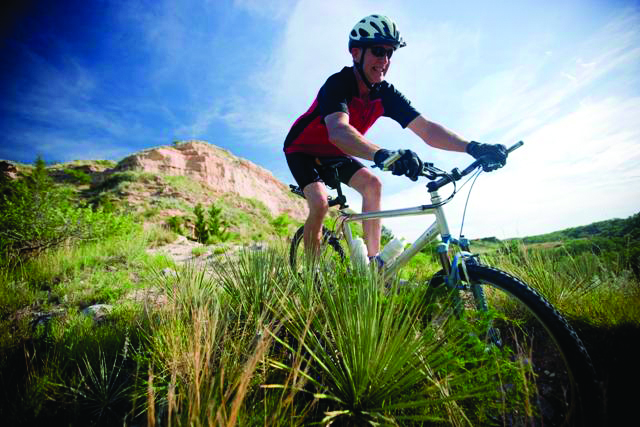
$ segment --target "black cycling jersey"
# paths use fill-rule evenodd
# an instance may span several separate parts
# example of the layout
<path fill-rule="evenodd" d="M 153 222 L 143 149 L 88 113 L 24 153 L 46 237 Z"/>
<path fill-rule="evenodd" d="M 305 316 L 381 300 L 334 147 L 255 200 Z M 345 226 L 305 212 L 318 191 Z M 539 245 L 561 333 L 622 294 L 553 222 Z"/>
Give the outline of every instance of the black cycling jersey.
<path fill-rule="evenodd" d="M 349 123 L 364 135 L 379 117 L 384 116 L 392 118 L 404 128 L 421 113 L 414 109 L 406 98 L 390 84 L 384 81 L 375 87 L 370 93 L 368 103 L 358 97 L 359 93 L 357 82 L 353 67 L 344 67 L 341 71 L 329 77 L 319 91 L 317 96 L 309 109 L 295 121 L 285 140 L 284 147 L 285 154 L 299 152 L 319 156 L 345 156 L 344 152 L 330 142 L 324 119 L 327 115 L 337 112 L 343 112 L 349 114 Z"/>

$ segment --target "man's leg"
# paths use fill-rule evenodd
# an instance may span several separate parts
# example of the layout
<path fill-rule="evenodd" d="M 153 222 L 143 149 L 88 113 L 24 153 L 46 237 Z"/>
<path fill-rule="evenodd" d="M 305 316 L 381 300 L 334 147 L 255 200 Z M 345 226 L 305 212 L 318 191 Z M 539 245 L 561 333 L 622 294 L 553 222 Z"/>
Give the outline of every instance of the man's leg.
<path fill-rule="evenodd" d="M 309 207 L 309 214 L 304 226 L 304 233 L 303 238 L 306 256 L 312 260 L 318 255 L 322 237 L 322 229 L 323 221 L 329 209 L 327 197 L 328 196 L 325 184 L 321 182 L 317 181 L 305 186 L 303 190 Z"/>
<path fill-rule="evenodd" d="M 363 199 L 362 206 L 362 212 L 379 211 L 381 208 L 381 199 L 382 185 L 380 179 L 369 170 L 365 168 L 361 168 L 350 179 L 348 185 L 360 193 Z M 381 224 L 380 219 L 363 221 L 364 240 L 365 240 L 369 256 L 373 256 L 378 254 L 380 250 Z"/>

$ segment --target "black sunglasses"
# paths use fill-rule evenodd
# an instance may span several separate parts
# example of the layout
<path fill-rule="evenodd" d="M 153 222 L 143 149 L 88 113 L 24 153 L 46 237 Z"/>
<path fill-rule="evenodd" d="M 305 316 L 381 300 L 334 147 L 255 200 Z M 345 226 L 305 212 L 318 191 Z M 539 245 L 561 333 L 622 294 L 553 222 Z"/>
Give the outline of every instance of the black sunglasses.
<path fill-rule="evenodd" d="M 378 58 L 384 57 L 386 55 L 389 60 L 392 56 L 394 51 L 394 49 L 387 49 L 383 47 L 379 46 L 372 46 L 374 47 L 370 47 L 370 50 L 373 55 Z"/>

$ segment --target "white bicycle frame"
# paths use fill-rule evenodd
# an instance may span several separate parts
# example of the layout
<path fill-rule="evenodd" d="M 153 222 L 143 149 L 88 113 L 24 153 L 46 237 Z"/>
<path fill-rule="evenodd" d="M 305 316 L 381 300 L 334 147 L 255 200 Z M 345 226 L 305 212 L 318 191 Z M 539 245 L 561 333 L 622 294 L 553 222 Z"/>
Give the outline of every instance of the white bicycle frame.
<path fill-rule="evenodd" d="M 348 244 L 349 250 L 351 252 L 353 238 L 350 227 L 348 225 L 349 222 L 358 221 L 406 216 L 423 215 L 435 215 L 435 220 L 410 247 L 406 248 L 395 260 L 385 266 L 384 275 L 384 279 L 388 280 L 414 256 L 429 243 L 436 240 L 438 236 L 442 236 L 442 243 L 448 246 L 451 238 L 447 221 L 442 206 L 440 206 L 441 200 L 437 191 L 430 192 L 432 205 L 425 205 L 400 209 L 379 211 L 362 213 L 353 213 L 346 209 L 341 209 L 339 212 L 338 223 L 336 229 L 343 233 Z M 447 271 L 449 266 L 442 265 Z M 434 205 L 438 207 L 429 207 Z"/>
<path fill-rule="evenodd" d="M 344 209 L 340 210 L 336 229 L 344 234 L 351 252 L 353 238 L 348 222 L 405 216 L 434 214 L 436 219 L 410 247 L 405 249 L 396 259 L 387 265 L 383 274 L 385 281 L 389 279 L 426 245 L 441 236 L 442 243 L 439 249 L 440 261 L 445 272 L 449 274 L 451 267 L 451 261 L 448 255 L 449 243 L 456 243 L 460 246 L 462 255 L 469 255 L 468 243 L 459 242 L 451 238 L 447 222 L 442 205 L 437 189 L 429 192 L 432 204 L 401 209 L 369 212 L 357 214 Z M 397 151 L 392 157 L 386 160 L 382 170 L 386 170 L 386 163 L 392 163 L 401 155 Z M 476 168 L 477 161 L 465 169 L 460 176 L 464 176 Z M 506 150 L 509 153 L 522 146 L 524 142 L 520 141 Z"/>

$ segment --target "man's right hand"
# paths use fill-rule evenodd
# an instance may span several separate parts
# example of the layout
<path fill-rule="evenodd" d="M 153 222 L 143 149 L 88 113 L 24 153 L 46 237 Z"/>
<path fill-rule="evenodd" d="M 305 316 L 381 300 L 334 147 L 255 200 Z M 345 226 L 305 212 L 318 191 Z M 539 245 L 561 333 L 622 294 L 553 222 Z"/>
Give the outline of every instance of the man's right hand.
<path fill-rule="evenodd" d="M 404 175 L 408 177 L 413 181 L 417 181 L 418 177 L 421 172 L 423 167 L 423 163 L 417 155 L 412 150 L 398 150 L 397 152 L 401 156 L 387 168 L 391 170 L 393 174 L 397 176 Z M 396 152 L 383 149 L 376 151 L 374 158 L 374 163 L 380 168 L 384 170 L 384 162 Z"/>

